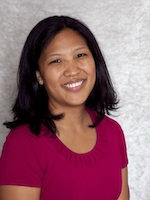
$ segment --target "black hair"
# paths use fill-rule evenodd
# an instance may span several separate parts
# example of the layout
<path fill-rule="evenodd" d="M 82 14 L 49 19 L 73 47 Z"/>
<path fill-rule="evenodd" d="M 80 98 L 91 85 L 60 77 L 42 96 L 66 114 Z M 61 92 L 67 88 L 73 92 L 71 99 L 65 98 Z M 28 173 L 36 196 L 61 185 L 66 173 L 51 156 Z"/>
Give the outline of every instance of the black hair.
<path fill-rule="evenodd" d="M 5 122 L 6 127 L 12 129 L 19 125 L 24 124 L 29 124 L 31 130 L 35 135 L 39 135 L 41 128 L 42 123 L 54 134 L 58 131 L 55 125 L 54 120 L 58 120 L 62 118 L 64 114 L 57 115 L 53 115 L 50 111 L 48 107 L 48 96 L 44 87 L 40 86 L 37 80 L 36 76 L 36 72 L 39 68 L 38 61 L 42 51 L 59 32 L 67 28 L 73 29 L 79 33 L 85 40 L 92 54 L 95 61 L 96 69 L 96 81 L 93 90 L 84 104 L 98 114 L 98 119 L 93 126 L 93 127 L 97 125 L 103 118 L 106 114 L 110 115 L 110 111 L 117 109 L 118 102 L 116 93 L 113 87 L 111 79 L 104 59 L 98 44 L 94 36 L 87 26 L 82 22 L 76 19 L 66 16 L 53 16 L 42 20 L 32 29 L 27 38 L 23 48 L 20 60 L 18 72 L 18 94 L 16 100 L 12 109 L 14 116 L 13 122 Z"/>

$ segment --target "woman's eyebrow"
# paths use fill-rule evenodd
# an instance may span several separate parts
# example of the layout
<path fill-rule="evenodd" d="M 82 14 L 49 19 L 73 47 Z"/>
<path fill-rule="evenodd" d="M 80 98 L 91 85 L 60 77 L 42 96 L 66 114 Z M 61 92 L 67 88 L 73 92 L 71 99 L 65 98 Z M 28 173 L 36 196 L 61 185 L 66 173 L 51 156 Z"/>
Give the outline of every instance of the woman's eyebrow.
<path fill-rule="evenodd" d="M 64 55 L 60 53 L 49 53 L 46 57 L 46 59 L 50 57 L 59 56 Z"/>
<path fill-rule="evenodd" d="M 88 47 L 86 46 L 81 46 L 83 47 L 79 47 L 75 49 L 73 50 L 76 51 L 84 49 L 88 49 Z"/>
<path fill-rule="evenodd" d="M 54 53 L 56 52 L 52 53 L 54 52 L 50 53 L 46 56 L 46 59 L 50 57 L 61 56 L 64 54 L 62 53 L 58 53 L 60 52 L 56 53 L 58 52 Z M 88 47 L 86 46 L 83 46 L 75 48 L 74 47 L 73 52 L 74 52 L 84 49 L 88 49 Z"/>

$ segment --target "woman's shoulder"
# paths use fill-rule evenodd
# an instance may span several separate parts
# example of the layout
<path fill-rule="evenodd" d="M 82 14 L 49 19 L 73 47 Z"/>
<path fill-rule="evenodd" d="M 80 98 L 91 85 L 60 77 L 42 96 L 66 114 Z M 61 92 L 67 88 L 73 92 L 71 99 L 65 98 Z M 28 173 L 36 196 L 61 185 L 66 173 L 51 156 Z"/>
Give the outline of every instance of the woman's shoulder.
<path fill-rule="evenodd" d="M 47 165 L 48 156 L 47 155 L 47 149 L 50 150 L 52 149 L 47 145 L 48 141 L 43 139 L 45 138 L 41 136 L 37 136 L 32 133 L 28 125 L 21 125 L 17 127 L 10 131 L 3 146 L 2 153 L 0 159 L 0 184 L 4 184 L 9 185 L 7 184 L 18 185 L 29 185 L 38 187 L 41 186 L 41 178 L 45 169 Z M 26 174 L 26 176 L 23 175 Z"/>
<path fill-rule="evenodd" d="M 22 160 L 30 160 L 31 157 L 40 160 L 44 160 L 46 159 L 47 151 L 52 151 L 51 138 L 48 134 L 49 132 L 47 131 L 46 133 L 46 127 L 42 128 L 39 136 L 36 136 L 30 129 L 30 128 L 28 124 L 26 124 L 18 126 L 9 132 L 3 145 L 2 154 L 3 158 L 4 156 L 6 157 L 10 155 L 14 155 L 14 157 L 21 157 L 20 160 L 22 157 Z M 44 135 L 47 134 L 47 136 Z"/>
<path fill-rule="evenodd" d="M 25 125 L 20 125 L 11 130 L 8 134 L 6 138 L 6 140 L 10 140 L 14 142 L 18 140 L 24 140 L 24 141 L 30 138 L 32 138 L 36 139 L 37 136 L 32 133 L 30 129 L 28 124 L 23 124 Z"/>
<path fill-rule="evenodd" d="M 118 142 L 116 143 L 120 142 L 119 143 L 123 141 L 124 141 L 124 133 L 122 128 L 120 124 L 114 119 L 110 117 L 106 116 L 105 116 L 102 121 L 97 127 L 97 129 L 100 135 L 104 137 L 105 138 L 106 138 L 112 142 Z"/>
<path fill-rule="evenodd" d="M 22 134 L 31 133 L 30 129 L 28 124 L 21 124 L 23 125 L 19 125 L 12 129 L 11 130 L 9 134 L 11 135 L 12 134 L 19 134 L 17 133 L 21 134 L 20 133 Z"/>
<path fill-rule="evenodd" d="M 121 126 L 118 121 L 110 117 L 105 115 L 103 120 L 102 121 L 103 124 L 109 126 L 107 127 L 114 128 L 121 129 Z"/>
<path fill-rule="evenodd" d="M 20 125 L 11 130 L 8 134 L 6 138 L 6 139 L 5 143 L 10 144 L 12 144 L 18 146 L 20 144 L 24 146 L 27 145 L 29 146 L 36 145 L 34 146 L 41 145 L 45 139 L 44 135 L 45 136 L 47 134 L 51 135 L 50 131 L 49 133 L 45 126 L 41 126 L 41 130 L 39 135 L 38 136 L 33 133 L 30 129 L 29 125 L 27 124 L 23 124 L 25 125 Z"/>
<path fill-rule="evenodd" d="M 115 129 L 113 128 L 121 129 L 121 125 L 116 121 L 118 120 L 116 120 L 111 117 L 107 115 L 105 115 L 98 125 L 99 126 L 106 126 L 106 127 L 111 129 L 111 128 Z M 98 116 L 92 109 L 88 108 L 86 108 L 86 109 L 90 115 L 93 121 L 97 121 L 96 120 Z"/>

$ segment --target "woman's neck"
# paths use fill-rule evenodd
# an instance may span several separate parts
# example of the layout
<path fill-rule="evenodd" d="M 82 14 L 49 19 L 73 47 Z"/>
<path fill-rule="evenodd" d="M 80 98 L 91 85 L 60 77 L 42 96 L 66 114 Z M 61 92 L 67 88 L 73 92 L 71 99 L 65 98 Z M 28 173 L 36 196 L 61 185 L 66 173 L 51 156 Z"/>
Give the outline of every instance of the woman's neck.
<path fill-rule="evenodd" d="M 78 107 L 68 108 L 58 112 L 57 114 L 64 113 L 64 117 L 60 120 L 55 121 L 56 126 L 58 130 L 58 132 L 69 132 L 66 130 L 71 130 L 72 133 L 78 133 L 83 132 L 84 129 L 88 127 L 88 126 L 92 124 L 92 123 L 91 119 L 84 106 L 80 107 Z"/>
<path fill-rule="evenodd" d="M 90 116 L 85 108 L 86 107 L 83 108 L 77 109 L 69 109 L 64 111 L 65 116 L 61 120 L 55 121 L 56 126 L 58 130 L 58 132 L 57 136 L 61 142 L 71 150 L 77 153 L 85 153 L 91 151 L 94 147 L 96 143 L 97 136 L 96 135 L 96 131 L 94 128 L 90 128 L 89 125 L 92 125 L 92 121 Z"/>

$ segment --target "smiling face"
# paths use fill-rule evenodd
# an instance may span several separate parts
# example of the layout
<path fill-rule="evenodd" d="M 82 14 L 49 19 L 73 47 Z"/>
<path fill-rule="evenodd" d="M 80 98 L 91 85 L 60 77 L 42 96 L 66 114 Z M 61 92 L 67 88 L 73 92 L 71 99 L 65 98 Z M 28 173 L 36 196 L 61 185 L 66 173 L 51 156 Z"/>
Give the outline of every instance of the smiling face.
<path fill-rule="evenodd" d="M 39 61 L 39 69 L 36 73 L 39 84 L 44 84 L 46 90 L 49 98 L 49 106 L 52 111 L 56 108 L 62 111 L 64 107 L 77 106 L 83 106 L 93 88 L 95 83 L 96 75 L 95 63 L 92 54 L 87 45 L 83 37 L 77 32 L 71 29 L 64 29 L 55 36 L 54 38 L 43 51 L 40 56 Z"/>

